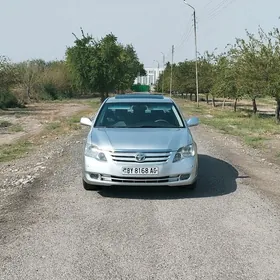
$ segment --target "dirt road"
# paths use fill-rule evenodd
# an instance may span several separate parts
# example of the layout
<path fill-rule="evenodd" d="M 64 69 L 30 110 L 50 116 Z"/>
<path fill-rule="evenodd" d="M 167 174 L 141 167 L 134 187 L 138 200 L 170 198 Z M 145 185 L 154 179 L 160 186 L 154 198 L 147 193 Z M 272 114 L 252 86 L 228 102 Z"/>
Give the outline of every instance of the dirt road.
<path fill-rule="evenodd" d="M 15 175 L 15 169 L 27 176 L 27 169 L 32 179 L 17 183 L 20 178 L 15 178 L 15 184 L 2 186 L 0 196 L 0 278 L 4 280 L 25 279 L 130 279 L 157 279 L 161 280 L 182 279 L 233 280 L 237 279 L 280 280 L 280 173 L 278 167 L 268 163 L 255 151 L 242 146 L 236 139 L 227 137 L 203 126 L 192 129 L 199 147 L 200 163 L 198 188 L 195 192 L 164 188 L 105 189 L 99 192 L 87 192 L 83 190 L 81 182 L 81 150 L 86 128 L 64 139 L 58 139 L 42 148 L 40 156 L 32 155 L 29 161 L 19 160 L 14 164 L 2 164 L 0 176 L 5 180 Z M 38 174 L 33 179 L 33 171 Z M 47 156 L 51 149 L 53 155 Z"/>

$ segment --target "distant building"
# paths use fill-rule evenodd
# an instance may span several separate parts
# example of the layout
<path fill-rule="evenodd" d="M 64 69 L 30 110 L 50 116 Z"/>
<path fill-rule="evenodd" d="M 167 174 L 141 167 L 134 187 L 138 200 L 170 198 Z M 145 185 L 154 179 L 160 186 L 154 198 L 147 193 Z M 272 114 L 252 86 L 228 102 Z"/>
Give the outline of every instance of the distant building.
<path fill-rule="evenodd" d="M 160 75 L 163 71 L 165 69 L 161 68 L 145 68 L 147 75 L 141 77 L 139 76 L 135 79 L 134 84 L 148 85 L 152 87 L 157 81 Z"/>

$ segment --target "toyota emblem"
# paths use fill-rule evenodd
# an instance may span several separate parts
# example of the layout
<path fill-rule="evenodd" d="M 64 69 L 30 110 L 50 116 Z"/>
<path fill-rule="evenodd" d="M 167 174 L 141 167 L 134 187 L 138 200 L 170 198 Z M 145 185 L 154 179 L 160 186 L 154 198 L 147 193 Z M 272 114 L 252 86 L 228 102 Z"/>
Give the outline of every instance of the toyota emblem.
<path fill-rule="evenodd" d="M 140 153 L 136 155 L 135 158 L 137 162 L 144 162 L 146 158 L 145 154 L 141 153 Z"/>

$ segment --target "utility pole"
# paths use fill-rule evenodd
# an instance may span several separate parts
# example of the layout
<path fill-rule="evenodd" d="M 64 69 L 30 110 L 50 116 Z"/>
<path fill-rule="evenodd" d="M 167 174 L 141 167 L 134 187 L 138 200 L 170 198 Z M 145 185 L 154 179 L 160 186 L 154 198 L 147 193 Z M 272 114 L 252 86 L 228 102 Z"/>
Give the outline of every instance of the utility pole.
<path fill-rule="evenodd" d="M 172 45 L 172 57 L 171 68 L 170 83 L 170 99 L 172 95 L 172 89 L 173 75 L 173 68 L 174 54 L 174 45 Z"/>
<path fill-rule="evenodd" d="M 162 92 L 164 95 L 164 83 L 165 69 L 165 55 L 162 51 L 161 53 L 163 54 L 163 72 L 162 76 L 163 74 L 162 79 Z"/>
<path fill-rule="evenodd" d="M 196 11 L 194 7 L 189 4 L 184 0 L 184 3 L 193 9 L 194 13 L 193 11 L 194 21 L 194 29 L 195 45 L 195 51 L 196 67 L 196 91 L 197 103 L 197 107 L 199 107 L 199 96 L 198 79 L 198 68 L 197 53 L 198 55 L 197 46 L 197 34 L 196 17 Z"/>

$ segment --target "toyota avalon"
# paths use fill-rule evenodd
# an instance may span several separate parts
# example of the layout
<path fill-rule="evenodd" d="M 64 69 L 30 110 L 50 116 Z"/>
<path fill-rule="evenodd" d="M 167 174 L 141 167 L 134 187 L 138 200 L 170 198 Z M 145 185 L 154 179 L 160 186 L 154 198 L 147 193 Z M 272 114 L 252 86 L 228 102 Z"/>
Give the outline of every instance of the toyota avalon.
<path fill-rule="evenodd" d="M 83 166 L 82 171 L 83 185 L 86 190 L 97 190 L 104 186 L 165 186 L 184 187 L 194 189 L 196 186 L 198 170 L 198 162 L 197 145 L 189 128 L 198 125 L 199 120 L 195 117 L 185 120 L 181 111 L 173 99 L 157 94 L 135 94 L 131 93 L 107 98 L 100 107 L 96 115 L 91 119 L 85 117 L 81 118 L 80 124 L 91 127 L 83 148 Z"/>

